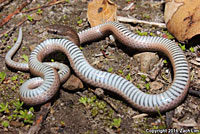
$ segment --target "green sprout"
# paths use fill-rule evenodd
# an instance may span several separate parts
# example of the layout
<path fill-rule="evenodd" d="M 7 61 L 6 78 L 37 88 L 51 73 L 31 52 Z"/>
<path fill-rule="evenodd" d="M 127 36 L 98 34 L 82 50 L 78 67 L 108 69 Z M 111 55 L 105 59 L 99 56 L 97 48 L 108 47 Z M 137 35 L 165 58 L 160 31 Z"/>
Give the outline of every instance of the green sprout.
<path fill-rule="evenodd" d="M 0 112 L 9 113 L 8 104 L 8 102 L 5 103 L 7 104 L 1 103 L 0 104 Z"/>
<path fill-rule="evenodd" d="M 169 40 L 170 39 L 174 39 L 174 36 L 169 33 L 168 31 L 163 31 Z"/>
<path fill-rule="evenodd" d="M 3 82 L 6 76 L 6 73 L 4 72 L 0 72 L 0 83 Z"/>
<path fill-rule="evenodd" d="M 147 76 L 145 75 L 141 75 L 142 81 L 144 81 L 145 83 Z"/>
<path fill-rule="evenodd" d="M 163 62 L 165 64 L 167 64 L 168 63 L 166 59 L 164 59 Z"/>
<path fill-rule="evenodd" d="M 27 55 L 23 54 L 22 57 L 25 61 L 27 64 L 29 60 Z"/>
<path fill-rule="evenodd" d="M 149 19 L 150 17 L 151 16 L 147 14 L 143 14 L 143 18 Z"/>
<path fill-rule="evenodd" d="M 27 48 L 23 46 L 22 49 L 22 51 L 25 51 L 26 49 Z"/>
<path fill-rule="evenodd" d="M 18 99 L 18 101 L 14 101 L 13 104 L 15 107 L 16 108 L 14 112 L 16 113 L 22 109 L 23 103 L 24 102 L 20 102 Z"/>
<path fill-rule="evenodd" d="M 88 97 L 87 102 L 90 104 L 94 103 L 95 99 L 96 101 L 96 96 L 93 96 L 89 98 Z"/>
<path fill-rule="evenodd" d="M 29 21 L 33 21 L 33 18 L 29 15 L 28 14 L 27 18 Z"/>
<path fill-rule="evenodd" d="M 14 37 L 13 41 L 14 40 L 15 43 L 17 41 L 17 37 Z"/>
<path fill-rule="evenodd" d="M 123 75 L 123 71 L 122 70 L 118 70 L 119 73 Z"/>
<path fill-rule="evenodd" d="M 121 124 L 121 118 L 114 118 L 111 124 L 113 126 L 111 127 L 119 128 Z"/>
<path fill-rule="evenodd" d="M 83 98 L 82 96 L 79 100 L 79 102 L 85 105 L 86 106 L 88 99 L 85 95 Z"/>
<path fill-rule="evenodd" d="M 184 44 L 179 43 L 179 45 L 184 52 L 186 49 Z"/>
<path fill-rule="evenodd" d="M 4 121 L 0 124 L 5 128 L 7 128 L 9 126 L 9 122 L 8 121 Z"/>
<path fill-rule="evenodd" d="M 129 72 L 128 75 L 127 74 L 126 79 L 130 81 L 131 79 L 131 74 Z"/>
<path fill-rule="evenodd" d="M 147 36 L 149 34 L 146 32 L 142 32 L 138 30 L 137 29 L 136 33 L 141 36 Z"/>
<path fill-rule="evenodd" d="M 23 81 L 25 80 L 21 79 L 18 81 L 22 84 L 25 82 Z"/>
<path fill-rule="evenodd" d="M 81 19 L 80 18 L 77 22 L 77 24 L 82 24 L 83 20 Z"/>
<path fill-rule="evenodd" d="M 131 2 L 131 0 L 126 0 L 126 2 Z"/>
<path fill-rule="evenodd" d="M 5 32 L 4 37 L 8 37 L 8 34 L 6 33 Z"/>
<path fill-rule="evenodd" d="M 32 124 L 33 123 L 34 115 L 33 114 L 34 110 L 32 106 L 29 110 L 25 109 L 24 111 L 22 110 L 21 109 L 19 113 L 21 114 L 17 116 L 22 119 L 23 119 L 24 123 L 28 123 Z"/>
<path fill-rule="evenodd" d="M 113 70 L 113 68 L 111 66 L 108 70 L 109 73 L 110 71 L 110 74 Z"/>
<path fill-rule="evenodd" d="M 193 54 L 195 51 L 194 47 L 190 47 L 189 49 Z"/>
<path fill-rule="evenodd" d="M 41 15 L 43 11 L 40 9 L 38 9 L 36 13 L 40 15 Z"/>
<path fill-rule="evenodd" d="M 16 75 L 14 76 L 12 76 L 11 79 L 13 81 L 17 80 L 18 76 Z"/>
<path fill-rule="evenodd" d="M 51 59 L 51 62 L 55 62 L 55 60 L 53 59 Z"/>
<path fill-rule="evenodd" d="M 146 83 L 145 86 L 148 91 L 150 88 L 150 84 L 148 83 Z"/>
<path fill-rule="evenodd" d="M 7 48 L 10 49 L 12 47 L 8 45 Z"/>
<path fill-rule="evenodd" d="M 129 65 L 128 64 L 126 68 L 129 69 L 132 67 Z"/>

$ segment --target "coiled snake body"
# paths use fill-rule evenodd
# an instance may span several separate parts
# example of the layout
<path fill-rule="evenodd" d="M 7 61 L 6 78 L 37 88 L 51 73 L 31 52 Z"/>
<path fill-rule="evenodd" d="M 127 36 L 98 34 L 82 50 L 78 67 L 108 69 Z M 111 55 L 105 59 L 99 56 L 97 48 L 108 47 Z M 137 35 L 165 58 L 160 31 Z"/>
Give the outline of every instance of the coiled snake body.
<path fill-rule="evenodd" d="M 42 63 L 43 58 L 50 53 L 54 51 L 60 51 L 67 55 L 71 66 L 77 75 L 84 81 L 89 84 L 94 86 L 103 88 L 115 92 L 121 96 L 133 106 L 133 107 L 145 112 L 156 112 L 157 110 L 164 111 L 171 109 L 178 105 L 183 100 L 187 93 L 189 86 L 190 80 L 189 69 L 187 61 L 181 49 L 173 42 L 167 39 L 159 37 L 139 36 L 133 33 L 121 24 L 114 22 L 108 22 L 78 33 L 78 37 L 80 38 L 80 43 L 84 43 L 90 41 L 96 40 L 107 36 L 112 34 L 122 43 L 134 49 L 148 50 L 153 51 L 160 51 L 166 54 L 169 58 L 173 68 L 174 72 L 174 77 L 173 82 L 168 90 L 162 93 L 153 95 L 145 93 L 140 90 L 129 81 L 117 75 L 106 72 L 101 71 L 94 68 L 88 63 L 83 54 L 77 45 L 70 41 L 65 39 L 48 39 L 43 42 L 36 47 L 31 53 L 28 64 L 24 64 L 15 62 L 11 60 L 11 58 L 18 48 L 21 42 L 22 38 L 22 31 L 20 28 L 19 36 L 17 41 L 14 46 L 7 54 L 5 59 L 7 65 L 16 69 L 25 70 L 30 70 L 34 75 L 41 76 L 29 80 L 22 85 L 20 89 L 20 94 L 21 100 L 30 105 L 35 105 L 43 103 L 47 101 L 52 98 L 59 88 L 60 82 L 64 82 L 68 78 L 68 74 L 69 70 L 66 66 L 60 63 Z M 58 73 L 54 68 L 59 69 Z"/>

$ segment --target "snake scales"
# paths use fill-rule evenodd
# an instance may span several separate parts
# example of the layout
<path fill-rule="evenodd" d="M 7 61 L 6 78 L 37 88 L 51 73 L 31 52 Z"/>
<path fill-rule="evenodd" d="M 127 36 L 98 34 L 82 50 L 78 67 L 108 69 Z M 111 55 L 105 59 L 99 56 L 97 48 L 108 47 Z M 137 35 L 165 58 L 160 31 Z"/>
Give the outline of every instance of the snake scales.
<path fill-rule="evenodd" d="M 78 46 L 77 37 L 75 41 L 71 41 L 64 39 L 48 39 L 38 45 L 31 53 L 28 64 L 21 63 L 15 62 L 11 59 L 14 54 L 20 46 L 22 38 L 22 30 L 20 27 L 18 39 L 14 46 L 10 49 L 6 56 L 5 60 L 7 65 L 15 69 L 22 70 L 30 70 L 32 74 L 40 76 L 27 81 L 21 86 L 20 91 L 20 97 L 22 101 L 29 105 L 35 105 L 40 104 L 46 102 L 52 98 L 59 88 L 61 82 L 65 82 L 69 75 L 69 70 L 67 66 L 60 63 L 43 63 L 42 60 L 50 53 L 56 51 L 60 51 L 64 53 L 68 58 L 71 66 L 77 75 L 85 82 L 91 85 L 109 90 L 118 94 L 131 104 L 133 107 L 145 112 L 155 112 L 159 109 L 161 111 L 165 111 L 173 108 L 180 104 L 185 97 L 187 93 L 189 87 L 190 79 L 189 69 L 187 61 L 182 51 L 174 42 L 164 38 L 160 37 L 140 36 L 135 34 L 130 31 L 124 26 L 116 22 L 108 22 L 78 33 L 78 35 L 81 44 L 91 41 L 99 39 L 107 36 L 111 34 L 118 40 L 125 45 L 135 49 L 154 51 L 160 51 L 167 55 L 172 65 L 174 72 L 174 78 L 172 83 L 168 90 L 162 93 L 153 95 L 145 93 L 140 90 L 129 81 L 117 75 L 106 72 L 101 71 L 96 69 L 89 64 L 81 51 Z M 55 68 L 59 69 L 58 73 Z"/>

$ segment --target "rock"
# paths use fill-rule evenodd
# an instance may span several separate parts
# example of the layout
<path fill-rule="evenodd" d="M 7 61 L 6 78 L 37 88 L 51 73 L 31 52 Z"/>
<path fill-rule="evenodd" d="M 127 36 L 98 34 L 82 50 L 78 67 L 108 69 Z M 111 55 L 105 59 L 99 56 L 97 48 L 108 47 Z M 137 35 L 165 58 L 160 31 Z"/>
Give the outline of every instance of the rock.
<path fill-rule="evenodd" d="M 95 91 L 94 91 L 97 96 L 103 98 L 104 96 L 104 90 L 100 88 L 96 88 Z"/>
<path fill-rule="evenodd" d="M 153 67 L 157 62 L 158 64 L 159 59 L 158 55 L 154 54 L 156 53 L 148 52 L 142 52 L 144 53 L 140 53 L 133 56 L 134 59 L 139 62 L 141 72 L 142 72 L 146 73 L 152 69 L 153 69 Z"/>
<path fill-rule="evenodd" d="M 163 86 L 163 84 L 159 82 L 155 81 L 153 82 L 151 82 L 150 85 L 151 90 L 158 90 L 162 88 Z"/>
<path fill-rule="evenodd" d="M 81 80 L 77 77 L 75 75 L 71 75 L 69 79 L 63 84 L 63 87 L 68 90 L 74 90 L 78 89 L 83 88 L 83 84 Z"/>

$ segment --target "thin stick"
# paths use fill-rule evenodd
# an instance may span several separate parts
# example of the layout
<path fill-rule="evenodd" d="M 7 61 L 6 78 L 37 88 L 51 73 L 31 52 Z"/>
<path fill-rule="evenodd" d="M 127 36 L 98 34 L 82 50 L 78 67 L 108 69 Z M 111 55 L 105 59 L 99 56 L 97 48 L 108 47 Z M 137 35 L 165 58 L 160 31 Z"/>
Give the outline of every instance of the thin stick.
<path fill-rule="evenodd" d="M 38 114 L 38 116 L 36 120 L 34 125 L 29 129 L 28 134 L 38 134 L 44 120 L 49 112 L 49 111 L 51 107 L 51 103 L 49 102 L 45 104 L 41 107 L 41 109 Z"/>
<path fill-rule="evenodd" d="M 21 13 L 25 13 L 28 12 L 39 9 L 48 7 L 54 5 L 59 4 L 63 2 L 65 2 L 65 0 L 61 0 L 59 1 L 51 2 L 46 5 L 41 6 L 33 8 L 27 10 L 21 11 Z"/>
<path fill-rule="evenodd" d="M 137 24 L 139 23 L 144 24 L 152 25 L 157 26 L 161 28 L 166 28 L 166 27 L 165 23 L 151 22 L 146 21 L 142 20 L 139 20 L 135 18 L 131 18 L 119 16 L 117 16 L 117 20 L 121 22 L 125 22 Z"/>
<path fill-rule="evenodd" d="M 20 13 L 21 10 L 30 3 L 31 3 L 32 0 L 27 0 L 27 1 L 21 4 L 14 12 L 9 14 L 7 17 L 2 20 L 2 22 L 0 22 L 0 27 L 1 27 L 5 24 L 14 16 L 19 13 Z"/>
<path fill-rule="evenodd" d="M 4 36 L 4 35 L 9 33 L 10 32 L 14 29 L 18 27 L 24 23 L 27 19 L 26 17 L 25 19 L 24 19 L 18 23 L 18 24 L 13 27 L 12 27 L 4 32 L 0 34 L 0 38 Z"/>

